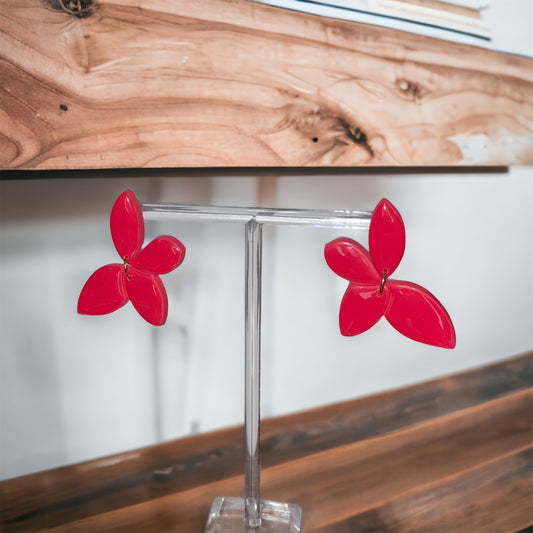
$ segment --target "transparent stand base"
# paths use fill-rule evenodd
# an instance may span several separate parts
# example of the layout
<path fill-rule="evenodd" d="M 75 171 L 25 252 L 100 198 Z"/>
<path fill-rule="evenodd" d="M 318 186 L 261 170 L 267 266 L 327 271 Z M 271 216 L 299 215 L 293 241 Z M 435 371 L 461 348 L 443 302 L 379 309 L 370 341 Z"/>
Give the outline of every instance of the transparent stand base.
<path fill-rule="evenodd" d="M 302 510 L 299 505 L 261 500 L 261 526 L 254 529 L 248 529 L 245 524 L 244 498 L 232 497 L 218 497 L 213 501 L 204 533 L 297 533 L 301 533 Z"/>

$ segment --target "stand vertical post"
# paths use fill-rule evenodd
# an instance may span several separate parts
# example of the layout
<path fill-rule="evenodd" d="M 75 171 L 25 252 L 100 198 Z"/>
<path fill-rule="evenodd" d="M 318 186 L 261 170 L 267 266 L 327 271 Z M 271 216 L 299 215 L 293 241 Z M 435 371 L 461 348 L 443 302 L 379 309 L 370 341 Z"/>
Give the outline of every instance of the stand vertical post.
<path fill-rule="evenodd" d="M 246 240 L 245 296 L 245 410 L 244 433 L 244 485 L 245 523 L 249 530 L 253 530 L 261 526 L 260 473 L 260 367 L 261 351 L 261 283 L 262 261 L 262 225 L 252 218 L 245 225 Z"/>

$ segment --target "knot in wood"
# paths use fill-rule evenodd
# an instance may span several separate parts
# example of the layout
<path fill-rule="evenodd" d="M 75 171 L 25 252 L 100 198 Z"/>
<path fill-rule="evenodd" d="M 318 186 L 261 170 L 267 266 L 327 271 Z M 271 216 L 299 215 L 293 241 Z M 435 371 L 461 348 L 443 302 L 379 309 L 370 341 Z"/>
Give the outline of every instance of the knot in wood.
<path fill-rule="evenodd" d="M 96 3 L 92 0 L 57 0 L 60 8 L 67 13 L 76 16 L 80 18 L 90 16 L 94 11 L 96 7 Z"/>
<path fill-rule="evenodd" d="M 397 85 L 402 92 L 413 100 L 416 101 L 422 98 L 422 91 L 420 87 L 416 84 L 410 81 L 405 79 L 397 80 Z"/>

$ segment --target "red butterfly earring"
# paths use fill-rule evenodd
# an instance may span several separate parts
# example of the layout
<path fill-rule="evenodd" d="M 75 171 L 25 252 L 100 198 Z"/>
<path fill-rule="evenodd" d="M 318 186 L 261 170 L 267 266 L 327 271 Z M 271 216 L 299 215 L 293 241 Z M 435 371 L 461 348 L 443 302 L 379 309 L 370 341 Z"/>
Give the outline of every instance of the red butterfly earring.
<path fill-rule="evenodd" d="M 325 246 L 325 259 L 330 268 L 341 277 L 348 280 L 349 284 L 340 304 L 339 321 L 341 333 L 346 336 L 356 335 L 370 329 L 383 315 L 394 328 L 407 337 L 420 342 L 440 347 L 451 348 L 455 346 L 455 332 L 450 317 L 440 302 L 423 287 L 410 282 L 388 279 L 401 261 L 405 247 L 405 228 L 399 212 L 388 200 L 382 199 L 376 208 L 371 219 L 369 234 L 369 251 L 352 239 L 342 237 L 334 240 Z"/>
<path fill-rule="evenodd" d="M 168 311 L 167 295 L 159 274 L 165 274 L 180 266 L 185 256 L 185 246 L 173 236 L 161 236 L 154 239 L 143 250 L 144 234 L 144 221 L 141 206 L 134 194 L 127 189 L 116 201 L 112 209 L 110 220 L 112 238 L 116 249 L 123 262 L 106 265 L 95 271 L 85 283 L 78 300 L 78 314 L 101 315 L 110 313 L 120 308 L 130 300 L 134 307 L 145 320 L 154 325 L 158 326 L 165 323 Z"/>

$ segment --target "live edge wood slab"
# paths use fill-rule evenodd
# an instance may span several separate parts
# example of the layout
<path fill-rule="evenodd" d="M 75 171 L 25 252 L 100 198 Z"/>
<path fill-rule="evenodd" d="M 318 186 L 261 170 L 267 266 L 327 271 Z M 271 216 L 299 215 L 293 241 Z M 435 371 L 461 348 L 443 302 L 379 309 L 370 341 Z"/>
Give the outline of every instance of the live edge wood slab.
<path fill-rule="evenodd" d="M 0 0 L 0 167 L 6 169 L 53 169 L 137 167 L 400 166 L 497 165 L 533 164 L 533 60 L 378 27 L 318 17 L 240 0 Z M 66 12 L 61 5 L 77 5 L 85 10 L 77 15 Z"/>
<path fill-rule="evenodd" d="M 410 533 L 515 533 L 533 524 L 533 402 L 533 352 L 491 365 L 386 393 L 265 421 L 262 425 L 263 491 L 264 498 L 301 504 L 304 512 L 303 532 L 342 533 L 377 532 Z M 238 427 L 182 439 L 110 457 L 1 482 L 1 532 L 42 531 L 69 532 L 157 532 L 202 533 L 213 497 L 242 493 L 242 428 Z"/>

